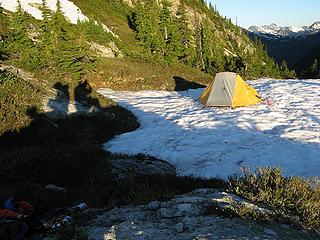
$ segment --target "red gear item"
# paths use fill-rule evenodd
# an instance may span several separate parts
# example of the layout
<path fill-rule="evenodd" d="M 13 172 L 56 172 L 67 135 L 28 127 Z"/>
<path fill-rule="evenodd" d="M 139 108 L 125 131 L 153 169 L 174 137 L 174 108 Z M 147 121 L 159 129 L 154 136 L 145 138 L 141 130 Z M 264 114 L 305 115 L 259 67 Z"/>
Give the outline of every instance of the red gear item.
<path fill-rule="evenodd" d="M 5 209 L 0 209 L 0 218 L 13 218 L 17 219 L 20 214 L 11 210 Z"/>

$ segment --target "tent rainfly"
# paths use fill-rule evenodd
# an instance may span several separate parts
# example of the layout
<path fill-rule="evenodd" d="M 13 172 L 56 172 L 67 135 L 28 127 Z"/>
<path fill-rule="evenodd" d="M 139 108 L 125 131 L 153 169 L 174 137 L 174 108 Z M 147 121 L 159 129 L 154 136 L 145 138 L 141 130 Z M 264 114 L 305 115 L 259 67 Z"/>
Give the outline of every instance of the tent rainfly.
<path fill-rule="evenodd" d="M 199 99 L 205 106 L 209 106 L 230 107 L 234 108 L 239 107 L 253 105 L 262 102 L 258 94 L 254 88 L 250 86 L 245 83 L 241 76 L 236 73 L 228 72 L 223 72 L 216 74 L 214 81 L 210 83 L 201 95 Z"/>

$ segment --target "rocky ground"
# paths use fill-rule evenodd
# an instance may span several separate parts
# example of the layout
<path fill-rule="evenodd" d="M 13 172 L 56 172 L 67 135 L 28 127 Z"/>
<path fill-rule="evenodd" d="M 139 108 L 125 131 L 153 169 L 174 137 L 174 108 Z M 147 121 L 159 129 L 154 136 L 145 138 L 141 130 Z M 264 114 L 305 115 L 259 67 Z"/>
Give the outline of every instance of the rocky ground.
<path fill-rule="evenodd" d="M 92 225 L 88 229 L 90 240 L 106 240 L 123 239 L 134 240 L 157 239 L 177 239 L 181 240 L 194 239 L 202 240 L 225 239 L 318 239 L 311 233 L 304 230 L 298 230 L 299 224 L 294 219 L 287 216 L 283 216 L 282 223 L 276 222 L 271 219 L 278 214 L 276 210 L 272 210 L 266 206 L 261 206 L 254 204 L 230 194 L 219 191 L 215 189 L 199 189 L 188 194 L 180 195 L 169 201 L 165 202 L 152 202 L 146 205 L 131 207 L 116 208 L 109 211 L 99 211 Z M 235 216 L 245 210 L 251 216 L 246 219 Z"/>
<path fill-rule="evenodd" d="M 224 239 L 319 239 L 312 233 L 305 230 L 299 219 L 267 206 L 252 203 L 229 193 L 222 192 L 217 189 L 199 189 L 190 193 L 177 196 L 168 202 L 152 202 L 146 205 L 121 207 L 110 210 L 100 209 L 96 210 L 90 209 L 85 212 L 85 216 L 94 216 L 92 221 L 77 228 L 77 230 L 87 235 L 90 240 L 117 240 L 173 239 L 182 240 L 195 239 L 199 240 Z M 166 161 L 146 157 L 142 159 L 122 156 L 111 158 L 112 173 L 113 177 L 121 180 L 133 175 L 145 174 L 150 175 L 176 175 L 175 167 Z M 56 93 L 51 97 L 43 99 L 44 111 L 48 114 L 54 113 L 54 117 L 62 117 L 69 114 L 87 114 L 96 113 L 100 110 L 93 107 L 89 108 L 73 101 L 65 100 L 62 95 Z M 45 239 L 56 239 L 50 236 Z"/>

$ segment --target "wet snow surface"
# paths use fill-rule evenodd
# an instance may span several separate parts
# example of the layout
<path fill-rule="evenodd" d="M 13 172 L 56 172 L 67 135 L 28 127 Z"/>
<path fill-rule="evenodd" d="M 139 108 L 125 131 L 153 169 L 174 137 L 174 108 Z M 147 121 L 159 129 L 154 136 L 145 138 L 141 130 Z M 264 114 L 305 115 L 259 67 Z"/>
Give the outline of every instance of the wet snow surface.
<path fill-rule="evenodd" d="M 71 23 L 76 24 L 78 20 L 83 21 L 87 20 L 87 17 L 83 15 L 81 11 L 73 2 L 66 0 L 60 0 L 62 8 L 62 10 L 67 18 L 69 19 Z M 20 0 L 21 5 L 23 9 L 37 19 L 42 19 L 42 12 L 40 9 L 42 5 L 42 0 Z M 17 1 L 15 0 L 1 0 L 0 3 L 1 3 L 3 8 L 8 10 L 11 11 L 15 11 L 17 7 Z M 56 9 L 56 4 L 57 0 L 47 0 L 47 4 L 50 9 L 55 11 Z"/>
<path fill-rule="evenodd" d="M 63 12 L 65 17 L 73 24 L 77 24 L 78 20 L 82 22 L 88 20 L 88 18 L 82 13 L 81 9 L 76 6 L 72 1 L 66 0 L 60 0 L 62 11 Z M 42 11 L 40 10 L 42 6 L 42 0 L 20 0 L 21 5 L 23 10 L 25 11 L 34 17 L 34 18 L 42 20 L 43 19 L 42 15 Z M 0 0 L 0 6 L 7 10 L 12 12 L 16 11 L 18 4 L 16 0 Z M 53 10 L 51 11 L 56 11 L 56 8 L 57 0 L 47 0 L 46 2 L 49 9 Z M 114 34 L 107 26 L 103 25 L 102 25 L 105 31 L 110 32 L 114 35 Z"/>
<path fill-rule="evenodd" d="M 280 166 L 286 175 L 295 175 L 307 177 L 320 176 L 320 80 L 279 80 L 261 79 L 251 83 L 264 98 L 268 98 L 272 105 L 262 103 L 255 106 L 234 109 L 226 108 L 204 108 L 198 101 L 194 101 L 204 89 L 199 89 L 180 92 L 152 91 L 131 92 L 127 91 L 113 91 L 109 89 L 100 89 L 100 93 L 115 100 L 121 105 L 134 113 L 141 125 L 138 130 L 118 136 L 104 145 L 105 149 L 113 152 L 133 154 L 142 153 L 150 155 L 169 161 L 177 168 L 177 173 L 182 175 L 189 174 L 210 177 L 218 176 L 226 178 L 231 175 L 241 173 L 240 167 L 248 166 L 252 169 L 262 166 Z"/>

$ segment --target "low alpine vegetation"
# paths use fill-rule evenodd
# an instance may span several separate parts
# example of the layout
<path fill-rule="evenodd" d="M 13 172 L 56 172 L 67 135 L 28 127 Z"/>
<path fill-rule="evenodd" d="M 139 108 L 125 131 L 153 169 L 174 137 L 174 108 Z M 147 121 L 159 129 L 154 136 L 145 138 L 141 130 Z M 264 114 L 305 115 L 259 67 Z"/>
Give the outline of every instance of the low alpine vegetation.
<path fill-rule="evenodd" d="M 8 131 L 16 131 L 24 127 L 27 127 L 31 122 L 31 118 L 26 114 L 28 107 L 35 107 L 36 109 L 40 109 L 39 98 L 39 89 L 23 80 L 5 71 L 0 71 L 0 131 L 0 135 Z"/>
<path fill-rule="evenodd" d="M 245 168 L 243 170 L 243 176 L 229 179 L 229 189 L 236 194 L 247 199 L 255 202 L 266 203 L 274 207 L 282 210 L 290 214 L 296 215 L 305 226 L 320 233 L 320 184 L 319 179 L 303 179 L 299 177 L 284 177 L 280 168 L 279 167 L 275 168 L 270 167 L 264 168 L 261 167 L 257 172 L 252 173 L 249 169 Z"/>

